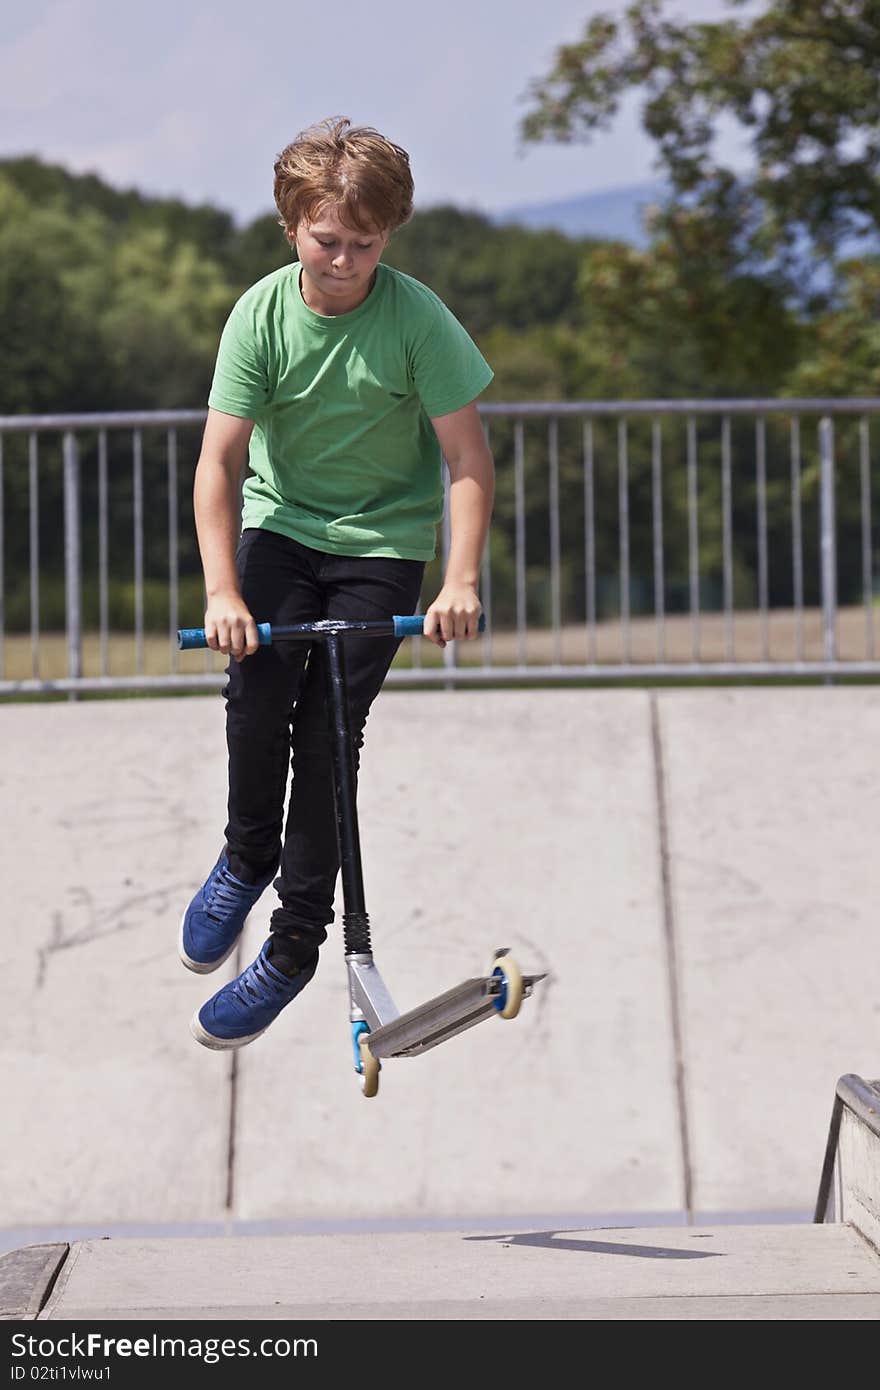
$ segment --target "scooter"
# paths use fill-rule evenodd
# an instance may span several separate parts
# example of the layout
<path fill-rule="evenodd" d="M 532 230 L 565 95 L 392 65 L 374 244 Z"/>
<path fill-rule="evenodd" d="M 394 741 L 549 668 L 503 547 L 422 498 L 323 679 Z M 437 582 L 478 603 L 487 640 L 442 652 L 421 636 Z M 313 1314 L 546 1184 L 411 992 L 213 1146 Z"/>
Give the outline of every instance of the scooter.
<path fill-rule="evenodd" d="M 381 637 L 423 636 L 424 618 L 417 616 L 395 616 L 383 621 L 347 621 L 328 619 L 292 625 L 257 624 L 260 646 L 288 640 L 322 644 L 324 648 L 328 714 L 332 737 L 334 793 L 343 900 L 343 940 L 349 987 L 351 1035 L 355 1067 L 364 1097 L 373 1098 L 378 1092 L 382 1059 L 417 1056 L 488 1018 L 513 1019 L 544 974 L 523 974 L 506 947 L 495 949 L 486 975 L 473 977 L 401 1015 L 373 959 L 369 918 L 366 908 L 356 801 L 356 779 L 353 742 L 349 722 L 344 651 L 344 635 L 355 631 Z M 205 629 L 179 629 L 179 649 L 207 647 Z M 479 629 L 484 631 L 485 619 L 481 616 Z"/>

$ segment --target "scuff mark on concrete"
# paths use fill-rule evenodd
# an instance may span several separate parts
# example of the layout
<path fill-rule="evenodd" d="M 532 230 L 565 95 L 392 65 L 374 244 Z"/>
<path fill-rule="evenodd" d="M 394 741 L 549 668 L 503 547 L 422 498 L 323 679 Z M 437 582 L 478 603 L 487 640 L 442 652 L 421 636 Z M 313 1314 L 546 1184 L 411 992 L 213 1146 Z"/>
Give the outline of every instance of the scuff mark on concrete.
<path fill-rule="evenodd" d="M 62 910 L 53 912 L 49 941 L 37 950 L 37 990 L 45 984 L 50 958 L 57 953 L 70 949 L 89 945 L 96 941 L 122 931 L 127 931 L 143 925 L 145 917 L 169 918 L 173 908 L 192 893 L 192 883 L 164 885 L 161 889 L 130 895 L 108 906 L 96 909 L 90 889 L 79 884 L 70 889 L 69 896 L 76 910 L 85 909 L 87 919 L 84 927 L 68 932 Z"/>
<path fill-rule="evenodd" d="M 63 938 L 63 917 L 61 911 L 55 911 L 52 916 L 52 922 L 48 944 L 37 950 L 37 968 L 36 989 L 41 989 L 45 981 L 48 964 L 48 958 L 50 953 L 58 948 Z"/>

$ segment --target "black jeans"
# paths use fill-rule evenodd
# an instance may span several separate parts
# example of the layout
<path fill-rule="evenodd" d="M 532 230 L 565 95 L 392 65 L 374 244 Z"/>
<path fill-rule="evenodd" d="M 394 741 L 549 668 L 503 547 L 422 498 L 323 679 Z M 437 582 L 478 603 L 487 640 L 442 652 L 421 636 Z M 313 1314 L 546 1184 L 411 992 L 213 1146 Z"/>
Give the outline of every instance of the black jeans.
<path fill-rule="evenodd" d="M 330 735 L 327 715 L 323 653 L 319 644 L 283 640 L 239 661 L 230 658 L 224 690 L 228 757 L 228 821 L 225 836 L 232 869 L 241 863 L 261 878 L 281 866 L 274 885 L 281 902 L 271 916 L 271 932 L 284 937 L 287 950 L 305 962 L 327 938 L 326 926 L 331 923 L 339 865 Z M 275 532 L 256 527 L 243 532 L 235 558 L 243 597 L 256 621 L 282 625 L 327 618 L 373 620 L 412 614 L 417 606 L 425 562 L 381 557 L 348 557 L 317 551 Z M 401 640 L 353 633 L 343 638 L 347 690 L 356 769 L 368 712 L 383 683 Z M 289 757 L 293 770 L 285 825 L 284 819 Z"/>

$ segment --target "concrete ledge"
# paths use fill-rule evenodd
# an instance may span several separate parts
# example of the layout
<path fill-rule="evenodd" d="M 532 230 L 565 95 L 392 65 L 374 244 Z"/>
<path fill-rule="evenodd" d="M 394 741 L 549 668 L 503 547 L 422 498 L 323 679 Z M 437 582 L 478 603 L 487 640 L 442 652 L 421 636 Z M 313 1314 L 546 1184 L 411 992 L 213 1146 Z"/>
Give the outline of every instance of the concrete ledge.
<path fill-rule="evenodd" d="M 0 1321 L 35 1318 L 46 1301 L 70 1248 L 66 1242 L 60 1243 L 31 1245 L 10 1252 L 0 1257 Z"/>
<path fill-rule="evenodd" d="M 830 1316 L 839 1297 L 849 1316 L 876 1318 L 880 1309 L 880 1258 L 850 1226 L 814 1225 L 767 1227 L 551 1230 L 476 1232 L 471 1231 L 357 1235 L 83 1242 L 74 1244 L 39 1320 L 426 1319 L 570 1319 L 645 1316 L 699 1317 L 783 1317 Z M 758 1311 L 754 1298 L 769 1300 L 763 1313 Z"/>

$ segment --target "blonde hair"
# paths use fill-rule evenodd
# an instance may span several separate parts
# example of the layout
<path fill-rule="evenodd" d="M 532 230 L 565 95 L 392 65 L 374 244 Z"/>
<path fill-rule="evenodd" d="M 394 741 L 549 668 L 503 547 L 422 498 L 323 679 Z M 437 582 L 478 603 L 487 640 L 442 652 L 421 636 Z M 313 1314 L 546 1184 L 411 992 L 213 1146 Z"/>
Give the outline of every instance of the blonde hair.
<path fill-rule="evenodd" d="M 325 209 L 333 207 L 344 224 L 365 234 L 376 231 L 390 233 L 406 223 L 413 213 L 413 181 L 407 152 L 370 127 L 353 127 L 349 118 L 332 118 L 319 122 L 298 134 L 279 154 L 274 165 L 274 195 L 281 225 L 290 233 L 303 221 L 315 221 Z"/>

